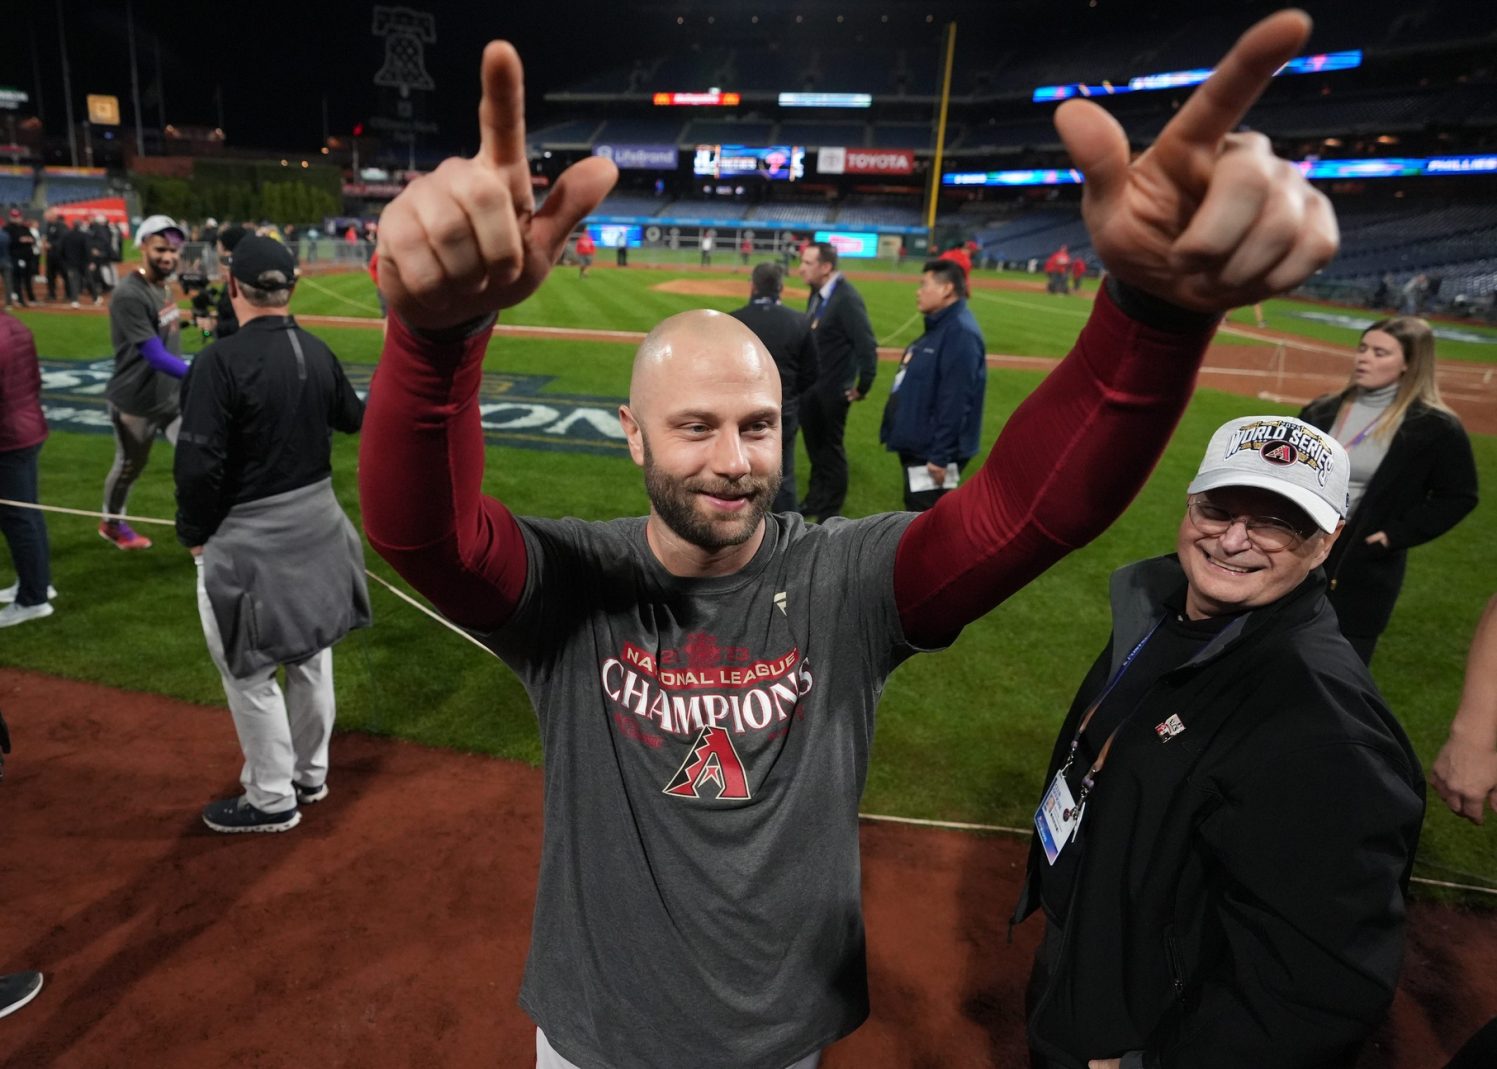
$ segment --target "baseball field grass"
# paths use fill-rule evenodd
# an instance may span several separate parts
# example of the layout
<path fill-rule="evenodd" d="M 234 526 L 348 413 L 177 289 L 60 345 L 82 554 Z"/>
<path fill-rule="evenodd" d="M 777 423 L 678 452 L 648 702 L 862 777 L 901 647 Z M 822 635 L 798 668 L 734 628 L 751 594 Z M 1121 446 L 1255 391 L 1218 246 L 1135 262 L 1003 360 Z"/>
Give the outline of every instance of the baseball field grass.
<path fill-rule="evenodd" d="M 896 671 L 884 696 L 864 811 L 1028 828 L 1055 731 L 1080 678 L 1108 637 L 1107 576 L 1121 564 L 1172 550 L 1186 486 L 1210 432 L 1227 418 L 1257 412 L 1293 413 L 1295 407 L 1201 389 L 1147 487 L 1115 526 L 966 631 L 949 652 L 917 658 Z M 197 624 L 191 561 L 167 529 L 138 525 L 158 542 L 150 552 L 122 554 L 101 541 L 87 518 L 50 517 L 57 599 L 54 617 L 0 635 L 0 663 L 201 702 L 206 716 L 217 716 L 223 696 Z M 541 756 L 533 716 L 521 687 L 504 666 L 375 585 L 376 626 L 344 641 L 336 657 L 340 726 L 532 762 Z M 1459 695 L 1467 642 L 1486 599 L 1497 590 L 1497 556 L 1492 551 L 1497 505 L 1488 499 L 1450 534 L 1413 552 L 1403 596 L 1378 652 L 1373 672 L 1428 768 L 1438 750 Z M 744 273 L 594 270 L 586 280 L 563 268 L 528 302 L 502 317 L 507 324 L 643 331 L 673 312 L 693 307 L 732 309 L 747 297 Z M 625 456 L 491 447 L 485 487 L 522 514 L 602 518 L 643 513 L 647 506 L 640 476 Z M 488 351 L 486 370 L 550 378 L 541 393 L 623 399 L 633 346 L 625 342 L 498 338 Z M 993 353 L 1057 357 L 1069 350 L 1090 300 L 1008 290 L 978 290 L 972 302 Z M 1457 820 L 1435 798 L 1427 817 L 1418 875 L 1497 887 L 1497 821 L 1479 829 Z M 847 435 L 852 488 L 846 512 L 856 517 L 900 507 L 895 465 L 877 444 L 877 424 L 891 377 L 885 365 L 868 402 L 853 409 Z M 108 434 L 55 432 L 40 455 L 45 503 L 96 510 L 113 446 Z M 26 312 L 43 359 L 100 360 L 110 353 L 104 316 Z M 919 334 L 911 278 L 859 281 L 881 344 L 901 346 Z M 313 276 L 297 293 L 294 309 L 302 315 L 373 316 L 378 306 L 366 275 Z M 136 517 L 172 517 L 171 448 L 159 442 L 151 465 L 137 485 L 129 507 Z M 984 440 L 991 441 L 1015 406 L 1042 378 L 1038 371 L 992 371 L 989 378 Z M 1276 300 L 1265 308 L 1272 328 L 1349 348 L 1356 330 L 1295 313 L 1324 307 Z M 349 366 L 376 362 L 381 334 L 371 326 L 314 326 Z M 356 441 L 337 438 L 334 480 L 347 511 L 357 519 Z M 1455 341 L 1440 343 L 1441 356 L 1497 363 L 1497 345 Z M 1497 486 L 1497 438 L 1473 436 L 1482 485 Z M 722 295 L 671 291 L 661 283 L 707 279 L 724 283 Z M 392 571 L 371 553 L 370 570 L 398 583 Z"/>

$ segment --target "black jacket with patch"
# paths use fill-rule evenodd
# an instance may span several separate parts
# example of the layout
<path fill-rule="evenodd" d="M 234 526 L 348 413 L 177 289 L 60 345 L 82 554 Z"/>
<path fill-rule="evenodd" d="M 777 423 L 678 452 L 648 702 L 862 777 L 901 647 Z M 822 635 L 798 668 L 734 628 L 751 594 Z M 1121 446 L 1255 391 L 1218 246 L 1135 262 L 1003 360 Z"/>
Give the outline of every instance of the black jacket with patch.
<path fill-rule="evenodd" d="M 1417 755 L 1342 633 L 1326 600 L 1324 574 L 1317 571 L 1279 602 L 1239 616 L 1192 659 L 1153 682 L 1119 730 L 1068 850 L 1081 849 L 1067 911 L 1041 951 L 1030 1021 L 1030 1043 L 1051 1065 L 1082 1069 L 1089 1060 L 1140 1051 L 1146 1067 L 1231 1069 L 1349 1066 L 1393 998 L 1402 953 L 1406 890 L 1424 809 L 1424 786 Z M 1053 781 L 1086 708 L 1186 584 L 1177 557 L 1137 562 L 1112 576 L 1113 639 L 1083 683 L 1063 726 L 1044 783 Z M 1015 922 L 1039 908 L 1043 855 L 1036 841 Z M 1164 742 L 1155 726 L 1176 715 L 1185 729 Z"/>

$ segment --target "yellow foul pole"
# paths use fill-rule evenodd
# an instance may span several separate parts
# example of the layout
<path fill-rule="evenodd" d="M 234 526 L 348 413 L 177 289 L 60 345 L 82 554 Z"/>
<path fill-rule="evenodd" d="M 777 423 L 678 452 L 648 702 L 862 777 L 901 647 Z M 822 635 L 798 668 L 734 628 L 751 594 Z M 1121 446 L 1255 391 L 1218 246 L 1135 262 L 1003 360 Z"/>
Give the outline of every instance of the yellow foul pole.
<path fill-rule="evenodd" d="M 929 240 L 934 241 L 934 229 L 940 188 L 945 136 L 949 103 L 957 25 L 954 21 L 948 24 L 946 55 L 935 152 L 932 168 L 930 193 L 926 223 Z"/>

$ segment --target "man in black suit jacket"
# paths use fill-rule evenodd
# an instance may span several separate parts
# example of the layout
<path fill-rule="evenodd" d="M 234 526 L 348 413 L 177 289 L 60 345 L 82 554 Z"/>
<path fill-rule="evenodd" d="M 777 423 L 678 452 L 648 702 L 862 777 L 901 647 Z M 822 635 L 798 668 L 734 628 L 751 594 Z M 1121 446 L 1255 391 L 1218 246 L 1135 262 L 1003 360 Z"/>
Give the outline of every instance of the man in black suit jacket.
<path fill-rule="evenodd" d="M 809 488 L 799 511 L 808 516 L 823 520 L 841 513 L 848 487 L 848 466 L 843 441 L 849 405 L 866 397 L 876 376 L 876 343 L 864 302 L 848 280 L 837 269 L 837 250 L 830 243 L 807 244 L 801 255 L 800 274 L 812 291 L 807 309 L 815 336 L 820 368 L 817 383 L 801 406 L 801 421 L 811 465 Z"/>
<path fill-rule="evenodd" d="M 801 408 L 817 380 L 818 360 L 816 344 L 809 318 L 804 314 L 785 307 L 780 301 L 783 284 L 783 271 L 777 263 L 760 263 L 752 271 L 750 303 L 730 313 L 755 333 L 772 356 L 780 375 L 782 395 L 782 484 L 771 506 L 774 512 L 795 511 L 797 506 L 795 471 L 795 444 Z"/>

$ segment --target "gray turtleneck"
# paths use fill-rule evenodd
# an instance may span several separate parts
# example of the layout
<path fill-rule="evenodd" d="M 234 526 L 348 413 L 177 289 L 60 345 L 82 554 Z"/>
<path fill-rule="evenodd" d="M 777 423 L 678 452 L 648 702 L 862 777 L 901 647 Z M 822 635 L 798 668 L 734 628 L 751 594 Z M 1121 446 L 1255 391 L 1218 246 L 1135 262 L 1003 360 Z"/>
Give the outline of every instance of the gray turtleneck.
<path fill-rule="evenodd" d="M 1375 390 L 1353 389 L 1349 406 L 1335 427 L 1335 438 L 1348 448 L 1350 463 L 1349 483 L 1350 511 L 1355 510 L 1373 476 L 1387 454 L 1392 435 L 1391 430 L 1380 423 L 1395 398 L 1399 383 L 1395 382 Z M 1360 434 L 1360 441 L 1353 442 Z"/>

